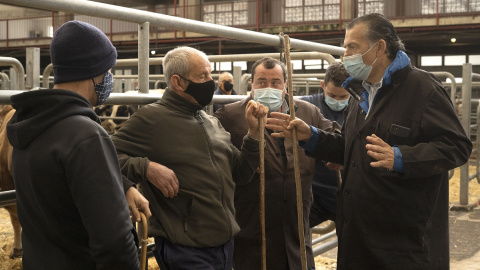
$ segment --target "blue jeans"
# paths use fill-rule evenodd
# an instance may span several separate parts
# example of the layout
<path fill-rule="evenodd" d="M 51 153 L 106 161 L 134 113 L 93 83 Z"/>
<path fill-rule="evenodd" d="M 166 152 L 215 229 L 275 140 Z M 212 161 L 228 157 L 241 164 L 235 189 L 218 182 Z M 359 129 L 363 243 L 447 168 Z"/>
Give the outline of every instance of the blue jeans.
<path fill-rule="evenodd" d="M 212 247 L 200 248 L 183 246 L 174 244 L 162 237 L 155 237 L 155 248 L 153 251 L 155 257 L 158 264 L 162 270 L 189 270 L 193 269 L 204 270 L 232 270 L 233 246 L 233 238 L 223 245 L 216 247 Z"/>

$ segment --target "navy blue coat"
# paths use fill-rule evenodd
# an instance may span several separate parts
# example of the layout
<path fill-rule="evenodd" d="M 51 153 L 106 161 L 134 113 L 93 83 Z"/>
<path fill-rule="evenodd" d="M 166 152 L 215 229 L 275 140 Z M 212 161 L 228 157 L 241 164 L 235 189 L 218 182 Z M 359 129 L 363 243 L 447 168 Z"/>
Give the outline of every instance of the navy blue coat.
<path fill-rule="evenodd" d="M 314 178 L 312 184 L 312 191 L 315 204 L 319 203 L 319 204 L 332 213 L 336 213 L 337 209 L 337 199 L 338 186 L 336 172 L 327 168 L 323 160 L 317 159 L 316 161 Z M 344 110 L 336 111 L 330 109 L 324 100 L 324 93 L 320 94 L 315 94 L 301 97 L 301 99 L 309 102 L 318 107 L 325 118 L 331 121 L 335 121 L 341 126 L 344 120 Z"/>

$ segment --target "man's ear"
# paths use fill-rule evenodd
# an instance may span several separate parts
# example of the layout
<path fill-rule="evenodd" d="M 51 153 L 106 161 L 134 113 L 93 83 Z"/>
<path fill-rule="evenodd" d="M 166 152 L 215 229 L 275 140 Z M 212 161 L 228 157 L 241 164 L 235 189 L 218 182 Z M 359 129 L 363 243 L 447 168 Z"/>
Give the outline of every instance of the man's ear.
<path fill-rule="evenodd" d="M 174 89 L 172 90 L 181 91 L 185 91 L 186 87 L 184 85 L 184 80 L 179 76 L 175 74 L 173 74 L 170 80 L 171 84 Z"/>
<path fill-rule="evenodd" d="M 324 90 L 325 88 L 325 83 L 322 79 L 320 82 L 321 84 L 321 86 Z"/>
<path fill-rule="evenodd" d="M 378 41 L 378 51 L 380 51 L 384 53 L 385 54 L 387 54 L 386 44 L 385 40 L 382 39 Z"/>

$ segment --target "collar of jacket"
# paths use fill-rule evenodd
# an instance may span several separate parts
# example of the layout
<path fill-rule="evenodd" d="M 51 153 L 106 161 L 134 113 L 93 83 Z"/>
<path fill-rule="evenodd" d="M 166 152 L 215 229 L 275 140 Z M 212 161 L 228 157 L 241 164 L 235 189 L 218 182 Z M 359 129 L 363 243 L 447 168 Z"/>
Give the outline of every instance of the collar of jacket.
<path fill-rule="evenodd" d="M 217 87 L 217 90 L 213 93 L 216 95 L 225 95 L 223 91 L 220 87 L 221 86 Z M 232 90 L 231 96 L 232 95 L 237 95 L 236 91 L 233 89 Z"/>
<path fill-rule="evenodd" d="M 395 72 L 404 68 L 410 64 L 410 59 L 404 51 L 399 50 L 394 60 L 389 66 L 384 73 L 383 78 L 383 85 L 390 85 L 392 81 L 392 77 Z"/>
<path fill-rule="evenodd" d="M 384 73 L 382 78 L 383 82 L 382 83 L 383 87 L 391 84 L 393 79 L 395 79 L 394 73 L 410 65 L 410 60 L 406 53 L 400 50 L 399 50 L 393 62 L 389 66 Z M 362 85 L 362 81 L 354 78 L 351 75 L 343 84 L 342 82 L 342 87 L 348 91 L 354 99 L 360 102 L 363 102 L 362 93 L 365 90 Z"/>
<path fill-rule="evenodd" d="M 200 104 L 196 103 L 192 103 L 174 92 L 168 88 L 167 88 L 164 93 L 160 102 L 165 104 L 171 107 L 176 110 L 186 113 L 190 114 L 194 114 L 197 111 L 202 109 L 203 108 Z"/>

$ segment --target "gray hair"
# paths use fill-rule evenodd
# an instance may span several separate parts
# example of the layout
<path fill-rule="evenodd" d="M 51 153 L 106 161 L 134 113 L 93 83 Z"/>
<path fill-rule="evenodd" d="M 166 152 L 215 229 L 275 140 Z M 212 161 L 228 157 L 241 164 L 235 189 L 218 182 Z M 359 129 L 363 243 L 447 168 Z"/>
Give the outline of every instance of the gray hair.
<path fill-rule="evenodd" d="M 190 63 L 190 59 L 192 55 L 198 54 L 208 59 L 206 54 L 203 52 L 193 48 L 184 46 L 181 46 L 169 51 L 164 57 L 163 60 L 163 72 L 165 76 L 167 87 L 171 88 L 171 82 L 170 82 L 172 75 L 176 74 L 183 77 L 183 78 L 187 78 L 190 73 L 191 64 Z"/>

